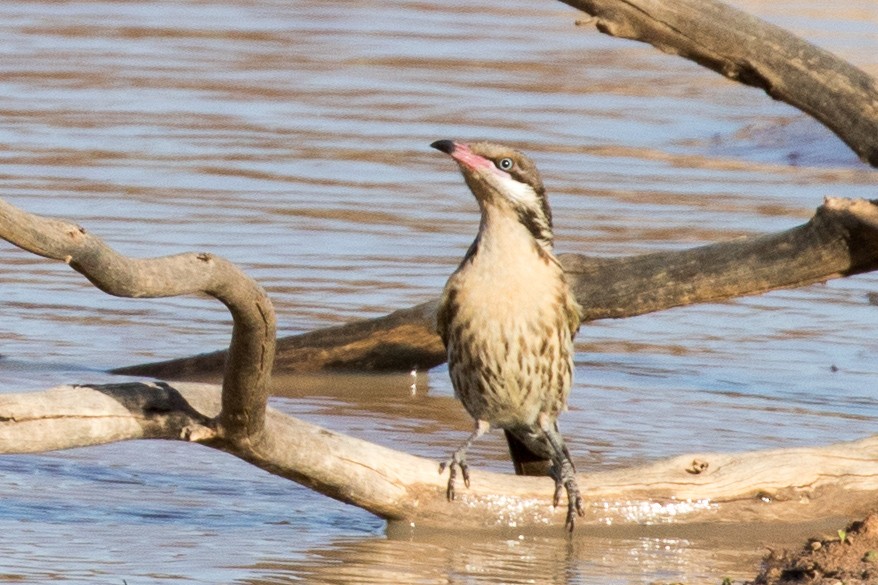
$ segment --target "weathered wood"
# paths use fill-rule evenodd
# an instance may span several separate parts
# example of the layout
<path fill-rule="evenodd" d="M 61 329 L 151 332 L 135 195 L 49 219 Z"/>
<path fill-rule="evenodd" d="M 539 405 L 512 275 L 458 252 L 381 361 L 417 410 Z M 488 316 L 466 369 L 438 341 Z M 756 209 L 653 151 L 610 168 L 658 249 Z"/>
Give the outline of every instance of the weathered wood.
<path fill-rule="evenodd" d="M 428 369 L 444 362 L 445 354 L 441 340 L 435 331 L 435 313 L 438 298 L 406 309 L 402 309 L 376 319 L 363 320 L 278 339 L 275 367 L 275 374 L 314 372 L 324 370 L 405 371 L 413 368 Z M 142 375 L 172 380 L 205 381 L 218 381 L 225 358 L 225 350 L 159 362 L 116 368 L 110 373 L 138 376 Z"/>
<path fill-rule="evenodd" d="M 628 317 L 674 307 L 762 293 L 773 289 L 797 287 L 875 269 L 878 264 L 878 234 L 874 223 L 878 208 L 871 202 L 829 198 L 808 223 L 776 234 L 748 237 L 682 251 L 666 252 L 619 258 L 592 258 L 576 254 L 559 255 L 587 320 Z M 445 351 L 435 329 L 435 300 L 374 319 L 279 339 L 276 374 L 350 369 L 399 370 L 433 367 L 445 361 Z M 158 377 L 163 379 L 217 381 L 225 352 L 115 369 L 112 373 Z"/>
<path fill-rule="evenodd" d="M 225 304 L 233 316 L 233 331 L 229 350 L 223 354 L 228 367 L 223 380 L 223 408 L 218 420 L 220 433 L 231 441 L 248 437 L 261 431 L 268 397 L 268 382 L 272 369 L 276 336 L 276 326 L 273 307 L 263 288 L 224 258 L 205 253 L 192 253 L 149 259 L 132 259 L 119 254 L 81 227 L 62 220 L 45 218 L 25 212 L 0 199 L 0 237 L 34 254 L 65 262 L 82 274 L 99 289 L 109 294 L 122 297 L 149 298 L 199 293 L 210 295 Z"/>
<path fill-rule="evenodd" d="M 762 89 L 773 98 L 783 101 L 814 117 L 835 133 L 866 162 L 878 167 L 878 82 L 866 73 L 836 56 L 805 41 L 785 30 L 723 3 L 712 0 L 561 0 L 565 3 L 590 15 L 597 29 L 612 36 L 646 42 L 665 52 L 682 56 L 736 81 Z"/>
<path fill-rule="evenodd" d="M 209 425 L 221 408 L 221 387 L 214 385 L 186 383 L 173 384 L 124 383 L 98 386 L 65 386 L 34 393 L 0 394 L 0 453 L 29 453 L 102 444 L 129 439 L 162 439 L 200 442 L 239 457 L 270 472 L 298 482 L 325 495 L 359 507 L 388 520 L 406 522 L 420 527 L 469 528 L 501 527 L 562 529 L 565 509 L 552 507 L 552 479 L 499 474 L 472 468 L 470 489 L 460 488 L 456 502 L 445 500 L 446 479 L 438 474 L 438 463 L 333 432 L 269 409 L 264 432 L 249 445 L 216 440 Z M 796 523 L 837 516 L 862 514 L 871 509 L 878 494 L 878 441 L 878 437 L 816 449 L 805 448 L 744 453 L 690 454 L 637 467 L 578 474 L 587 515 L 576 521 L 580 534 L 622 526 L 660 524 L 679 529 L 705 522 L 739 524 L 758 522 Z"/>
<path fill-rule="evenodd" d="M 627 317 L 695 303 L 712 302 L 784 288 L 792 288 L 874 270 L 878 265 L 878 205 L 870 201 L 828 198 L 807 223 L 777 234 L 748 237 L 678 252 L 663 252 L 625 258 L 599 259 L 570 254 L 562 256 L 562 261 L 569 274 L 578 298 L 585 308 L 585 320 Z"/>

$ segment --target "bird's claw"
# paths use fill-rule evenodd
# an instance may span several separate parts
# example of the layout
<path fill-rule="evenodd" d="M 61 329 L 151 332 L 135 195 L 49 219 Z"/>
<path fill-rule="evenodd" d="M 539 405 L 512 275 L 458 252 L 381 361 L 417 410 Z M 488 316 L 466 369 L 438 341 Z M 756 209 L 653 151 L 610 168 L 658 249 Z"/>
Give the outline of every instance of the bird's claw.
<path fill-rule="evenodd" d="M 560 503 L 561 494 L 564 488 L 563 482 L 556 478 L 552 478 L 555 480 L 555 489 L 553 497 L 553 507 L 557 507 Z"/>
<path fill-rule="evenodd" d="M 562 490 L 566 490 L 568 502 L 567 511 L 565 522 L 565 527 L 568 533 L 572 533 L 574 529 L 576 516 L 582 517 L 584 514 L 583 502 L 581 496 L 575 477 L 572 473 L 572 467 L 567 467 L 562 465 L 558 465 L 552 468 L 550 473 L 555 483 L 555 488 L 553 498 L 553 507 L 558 507 L 560 503 Z"/>
<path fill-rule="evenodd" d="M 449 477 L 446 490 L 446 496 L 448 501 L 454 501 L 456 496 L 455 489 L 455 485 L 458 467 L 464 482 L 465 487 L 470 488 L 470 481 L 469 468 L 466 461 L 456 455 L 447 461 L 440 463 L 439 470 L 440 476 L 448 467 L 449 473 Z"/>
<path fill-rule="evenodd" d="M 568 533 L 572 533 L 574 529 L 576 516 L 584 516 L 583 502 L 577 485 L 575 480 L 569 480 L 563 485 L 566 489 L 568 498 L 568 508 L 565 523 L 565 527 Z M 556 507 L 560 499 L 560 490 L 556 485 L 555 503 Z"/>

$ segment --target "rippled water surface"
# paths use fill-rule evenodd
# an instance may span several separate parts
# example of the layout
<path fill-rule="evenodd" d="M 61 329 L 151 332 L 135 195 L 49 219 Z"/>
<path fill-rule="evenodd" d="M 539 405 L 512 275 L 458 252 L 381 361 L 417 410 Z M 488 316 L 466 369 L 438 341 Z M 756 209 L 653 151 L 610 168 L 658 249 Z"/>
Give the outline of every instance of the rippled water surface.
<path fill-rule="evenodd" d="M 793 109 L 680 59 L 573 24 L 579 14 L 558 2 L 357 2 L 221 0 L 144 2 L 76 1 L 0 3 L 0 196 L 29 211 L 74 219 L 124 253 L 142 257 L 205 249 L 234 260 L 270 290 L 284 335 L 390 312 L 434 297 L 476 233 L 477 209 L 450 160 L 427 147 L 435 138 L 487 138 L 516 145 L 533 155 L 552 197 L 559 251 L 613 256 L 682 248 L 748 234 L 784 230 L 805 221 L 826 195 L 876 198 L 878 181 L 834 136 Z M 582 535 L 570 542 L 555 534 L 410 534 L 214 451 L 191 445 L 131 443 L 36 456 L 0 457 L 0 580 L 28 583 L 507 583 L 708 583 L 751 575 L 764 543 L 798 539 L 794 534 L 639 533 Z M 687 452 L 827 444 L 874 433 L 878 309 L 866 301 L 878 280 L 868 275 L 801 289 L 585 326 L 578 337 L 577 384 L 563 426 L 582 468 L 616 467 Z M 0 244 L 0 390 L 33 390 L 60 383 L 108 381 L 104 369 L 217 349 L 228 342 L 229 319 L 221 305 L 199 298 L 140 301 L 106 297 L 66 267 Z M 419 373 L 414 396 L 409 375 L 298 377 L 279 383 L 275 406 L 328 427 L 439 460 L 471 425 L 454 401 L 444 368 Z M 878 73 L 878 8 L 869 0 L 831 6 L 811 0 L 766 3 L 740 0 L 738 5 L 839 54 L 874 75 Z M 470 461 L 490 469 L 509 469 L 500 435 L 476 444 Z"/>

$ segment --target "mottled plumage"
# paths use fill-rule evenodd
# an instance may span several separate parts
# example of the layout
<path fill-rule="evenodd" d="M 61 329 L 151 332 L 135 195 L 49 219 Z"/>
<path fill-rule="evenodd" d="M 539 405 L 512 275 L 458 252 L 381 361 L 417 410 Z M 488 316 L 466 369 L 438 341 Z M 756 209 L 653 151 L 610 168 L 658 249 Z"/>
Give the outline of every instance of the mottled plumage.
<path fill-rule="evenodd" d="M 563 271 L 553 253 L 552 218 L 543 186 L 535 166 L 524 154 L 506 147 L 485 142 L 469 145 L 448 141 L 437 141 L 432 146 L 454 157 L 481 210 L 479 233 L 457 270 L 448 280 L 438 309 L 437 326 L 447 350 L 449 370 L 455 393 L 476 423 L 476 431 L 441 469 L 449 466 L 448 498 L 454 499 L 455 467 L 459 467 L 467 486 L 469 482 L 465 453 L 472 441 L 492 427 L 505 429 L 535 454 L 553 462 L 552 474 L 556 481 L 556 504 L 563 486 L 568 494 L 567 528 L 572 530 L 575 513 L 581 513 L 581 502 L 571 459 L 557 426 L 557 417 L 566 406 L 572 380 L 573 362 L 573 338 L 581 322 L 581 310 L 570 290 Z"/>

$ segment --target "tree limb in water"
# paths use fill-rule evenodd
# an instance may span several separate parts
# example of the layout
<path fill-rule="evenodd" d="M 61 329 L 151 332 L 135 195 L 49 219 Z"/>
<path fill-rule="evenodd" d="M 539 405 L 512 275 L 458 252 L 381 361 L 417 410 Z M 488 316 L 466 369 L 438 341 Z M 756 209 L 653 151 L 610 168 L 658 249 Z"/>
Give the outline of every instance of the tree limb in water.
<path fill-rule="evenodd" d="M 851 147 L 862 159 L 878 167 L 878 82 L 860 69 L 776 26 L 715 0 L 562 0 L 592 16 L 597 29 L 614 36 L 647 42 L 666 52 L 683 56 L 739 82 L 760 88 L 819 120 Z M 570 254 L 562 256 L 565 267 L 573 273 L 579 300 L 586 308 L 586 320 L 630 316 L 682 305 L 760 293 L 771 289 L 798 286 L 871 269 L 872 258 L 861 249 L 851 250 L 842 226 L 830 226 L 826 233 L 820 233 L 823 225 L 807 225 L 778 235 L 693 250 L 681 256 L 656 254 L 634 258 L 596 259 Z M 385 370 L 428 369 L 445 361 L 444 349 L 434 330 L 436 299 L 380 317 L 279 339 L 276 371 L 283 374 L 326 370 Z M 119 368 L 113 373 L 154 376 L 182 380 L 218 380 L 226 355 L 220 351 L 167 361 Z M 793 257 L 783 255 L 790 238 L 817 236 L 832 258 L 820 258 L 808 277 L 808 253 L 794 256 L 801 248 L 793 245 Z M 645 264 L 656 279 L 656 266 L 670 258 L 679 281 L 661 283 L 661 297 L 643 287 L 649 283 L 637 273 Z M 720 272 L 739 255 L 768 252 L 773 244 L 780 246 L 769 253 L 771 261 L 735 269 L 744 282 L 736 283 L 731 272 L 724 281 Z M 721 263 L 711 272 L 719 279 L 714 284 L 709 277 L 698 277 L 696 283 L 684 279 L 693 272 L 685 267 L 711 254 Z M 787 259 L 797 263 L 799 277 L 785 276 Z M 625 302 L 634 299 L 637 304 L 629 307 Z M 623 296 L 613 298 L 608 289 Z"/>
<path fill-rule="evenodd" d="M 685 250 L 616 258 L 595 258 L 574 254 L 559 255 L 587 320 L 628 317 L 691 304 L 719 301 L 781 288 L 792 288 L 873 270 L 878 266 L 878 233 L 873 228 L 877 206 L 865 201 L 828 199 L 807 223 L 781 233 L 748 237 Z M 341 325 L 279 340 L 275 373 L 298 373 L 325 370 L 403 370 L 433 367 L 445 361 L 445 351 L 435 329 L 436 299 L 380 318 Z M 226 355 L 224 351 L 197 356 L 115 369 L 112 373 L 158 377 L 163 379 L 217 381 Z"/>
<path fill-rule="evenodd" d="M 736 81 L 762 89 L 774 99 L 781 100 L 812 116 L 838 135 L 863 161 L 878 167 L 878 82 L 865 72 L 830 53 L 803 40 L 783 29 L 723 3 L 712 0 L 561 0 L 565 3 L 590 15 L 597 29 L 612 36 L 646 42 L 667 53 L 682 56 Z"/>
<path fill-rule="evenodd" d="M 226 374 L 223 379 L 223 408 L 216 422 L 218 435 L 233 440 L 254 436 L 261 432 L 268 395 L 268 380 L 272 370 L 276 339 L 276 323 L 272 304 L 263 289 L 233 264 L 222 258 L 206 253 L 190 253 L 151 259 L 134 259 L 120 255 L 83 228 L 62 220 L 45 218 L 22 211 L 0 198 L 0 237 L 34 254 L 63 261 L 82 274 L 99 289 L 114 296 L 144 298 L 166 297 L 198 293 L 209 295 L 222 302 L 231 312 L 233 319 L 232 341 L 223 358 L 227 361 Z"/>

